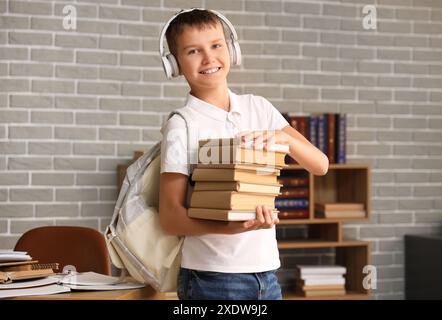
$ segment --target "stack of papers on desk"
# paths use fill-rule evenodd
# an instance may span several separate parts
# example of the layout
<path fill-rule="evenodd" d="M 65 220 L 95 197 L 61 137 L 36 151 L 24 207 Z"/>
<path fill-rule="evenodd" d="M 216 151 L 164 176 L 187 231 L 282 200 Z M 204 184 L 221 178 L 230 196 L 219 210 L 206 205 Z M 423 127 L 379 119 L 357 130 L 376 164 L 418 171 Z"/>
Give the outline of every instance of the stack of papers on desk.
<path fill-rule="evenodd" d="M 11 282 L 13 283 L 0 284 L 0 298 L 25 296 L 46 295 L 62 293 L 79 290 L 88 291 L 97 291 L 118 290 L 135 289 L 145 287 L 145 284 L 142 284 L 128 281 L 117 277 L 113 277 L 93 272 L 87 272 L 83 273 L 79 273 L 59 274 L 40 279 L 34 280 Z"/>

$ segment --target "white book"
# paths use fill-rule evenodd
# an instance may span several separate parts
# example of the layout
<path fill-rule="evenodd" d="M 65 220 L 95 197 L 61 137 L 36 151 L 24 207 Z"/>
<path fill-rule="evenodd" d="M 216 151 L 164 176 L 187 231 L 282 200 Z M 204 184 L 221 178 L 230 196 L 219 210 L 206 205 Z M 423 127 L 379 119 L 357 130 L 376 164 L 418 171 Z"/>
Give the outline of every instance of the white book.
<path fill-rule="evenodd" d="M 135 283 L 129 282 L 125 282 L 123 283 L 119 283 L 111 285 L 73 285 L 69 284 L 65 285 L 68 286 L 71 290 L 92 291 L 99 291 L 120 290 L 124 290 L 142 288 L 146 286 L 145 284 Z"/>
<path fill-rule="evenodd" d="M 51 276 L 39 279 L 26 280 L 8 283 L 6 283 L 0 284 L 0 291 L 4 290 L 15 289 L 21 289 L 35 287 L 58 283 L 59 279 L 55 277 Z"/>
<path fill-rule="evenodd" d="M 67 274 L 60 274 L 56 276 L 62 284 L 79 285 L 89 286 L 104 285 L 113 285 L 119 283 L 124 282 L 124 279 L 120 279 L 119 277 L 115 277 L 97 273 L 95 272 L 75 272 Z"/>
<path fill-rule="evenodd" d="M 22 289 L 12 289 L 0 290 L 0 298 L 4 298 L 24 296 L 48 295 L 68 292 L 72 291 L 68 287 L 57 284 L 51 284 L 47 285 Z"/>
<path fill-rule="evenodd" d="M 9 252 L 4 252 L 0 253 L 0 262 L 17 261 L 25 261 L 32 260 L 31 256 L 27 254 L 20 252 L 15 252 L 11 251 Z"/>
<path fill-rule="evenodd" d="M 300 280 L 303 282 L 304 286 L 325 285 L 345 285 L 345 278 L 342 277 L 340 278 L 319 279 L 306 279 Z"/>
<path fill-rule="evenodd" d="M 346 273 L 346 268 L 342 266 L 332 265 L 298 265 L 297 267 L 297 271 L 299 278 L 301 278 L 306 275 L 342 275 Z"/>

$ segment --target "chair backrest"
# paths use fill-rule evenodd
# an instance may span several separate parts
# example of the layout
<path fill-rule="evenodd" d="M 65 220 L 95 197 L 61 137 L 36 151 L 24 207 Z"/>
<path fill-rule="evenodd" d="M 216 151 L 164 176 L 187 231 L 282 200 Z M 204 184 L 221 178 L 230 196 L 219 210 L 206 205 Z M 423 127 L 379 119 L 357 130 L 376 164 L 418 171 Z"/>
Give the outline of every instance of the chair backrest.
<path fill-rule="evenodd" d="M 103 233 L 91 228 L 74 226 L 46 226 L 29 230 L 20 237 L 14 249 L 18 251 L 27 251 L 32 258 L 40 263 L 59 263 L 61 271 L 65 265 L 73 265 L 78 272 L 83 272 L 92 271 L 103 274 L 110 275 L 111 273 L 109 255 Z"/>

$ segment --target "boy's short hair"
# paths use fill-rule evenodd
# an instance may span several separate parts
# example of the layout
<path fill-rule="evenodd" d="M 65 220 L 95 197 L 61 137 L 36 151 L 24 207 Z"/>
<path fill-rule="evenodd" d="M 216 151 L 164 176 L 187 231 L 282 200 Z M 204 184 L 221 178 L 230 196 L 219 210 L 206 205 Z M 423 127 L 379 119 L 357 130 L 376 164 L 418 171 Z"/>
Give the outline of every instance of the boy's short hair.
<path fill-rule="evenodd" d="M 212 12 L 207 10 L 195 9 L 194 10 L 180 14 L 172 21 L 166 31 L 166 37 L 169 50 L 176 58 L 177 50 L 177 38 L 181 35 L 183 31 L 185 26 L 195 27 L 201 30 L 208 26 L 212 27 L 216 27 L 219 22 L 224 29 L 222 22 L 218 16 Z"/>

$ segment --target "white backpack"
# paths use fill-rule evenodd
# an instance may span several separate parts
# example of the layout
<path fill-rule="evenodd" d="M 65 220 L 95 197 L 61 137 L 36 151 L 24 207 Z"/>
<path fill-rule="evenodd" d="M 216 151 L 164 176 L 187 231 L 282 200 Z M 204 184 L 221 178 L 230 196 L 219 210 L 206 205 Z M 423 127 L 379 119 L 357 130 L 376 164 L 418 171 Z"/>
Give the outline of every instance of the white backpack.
<path fill-rule="evenodd" d="M 138 282 L 149 284 L 158 291 L 164 292 L 171 291 L 176 291 L 178 274 L 181 260 L 181 249 L 184 238 L 165 234 L 160 226 L 159 217 L 159 185 L 161 154 L 161 142 L 157 142 L 151 149 L 129 166 L 117 200 L 112 219 L 105 232 L 107 246 L 112 262 L 117 268 L 125 270 Z M 190 146 L 189 132 L 191 116 L 184 107 L 170 113 L 168 119 L 178 113 L 185 121 L 186 125 L 188 146 Z"/>

